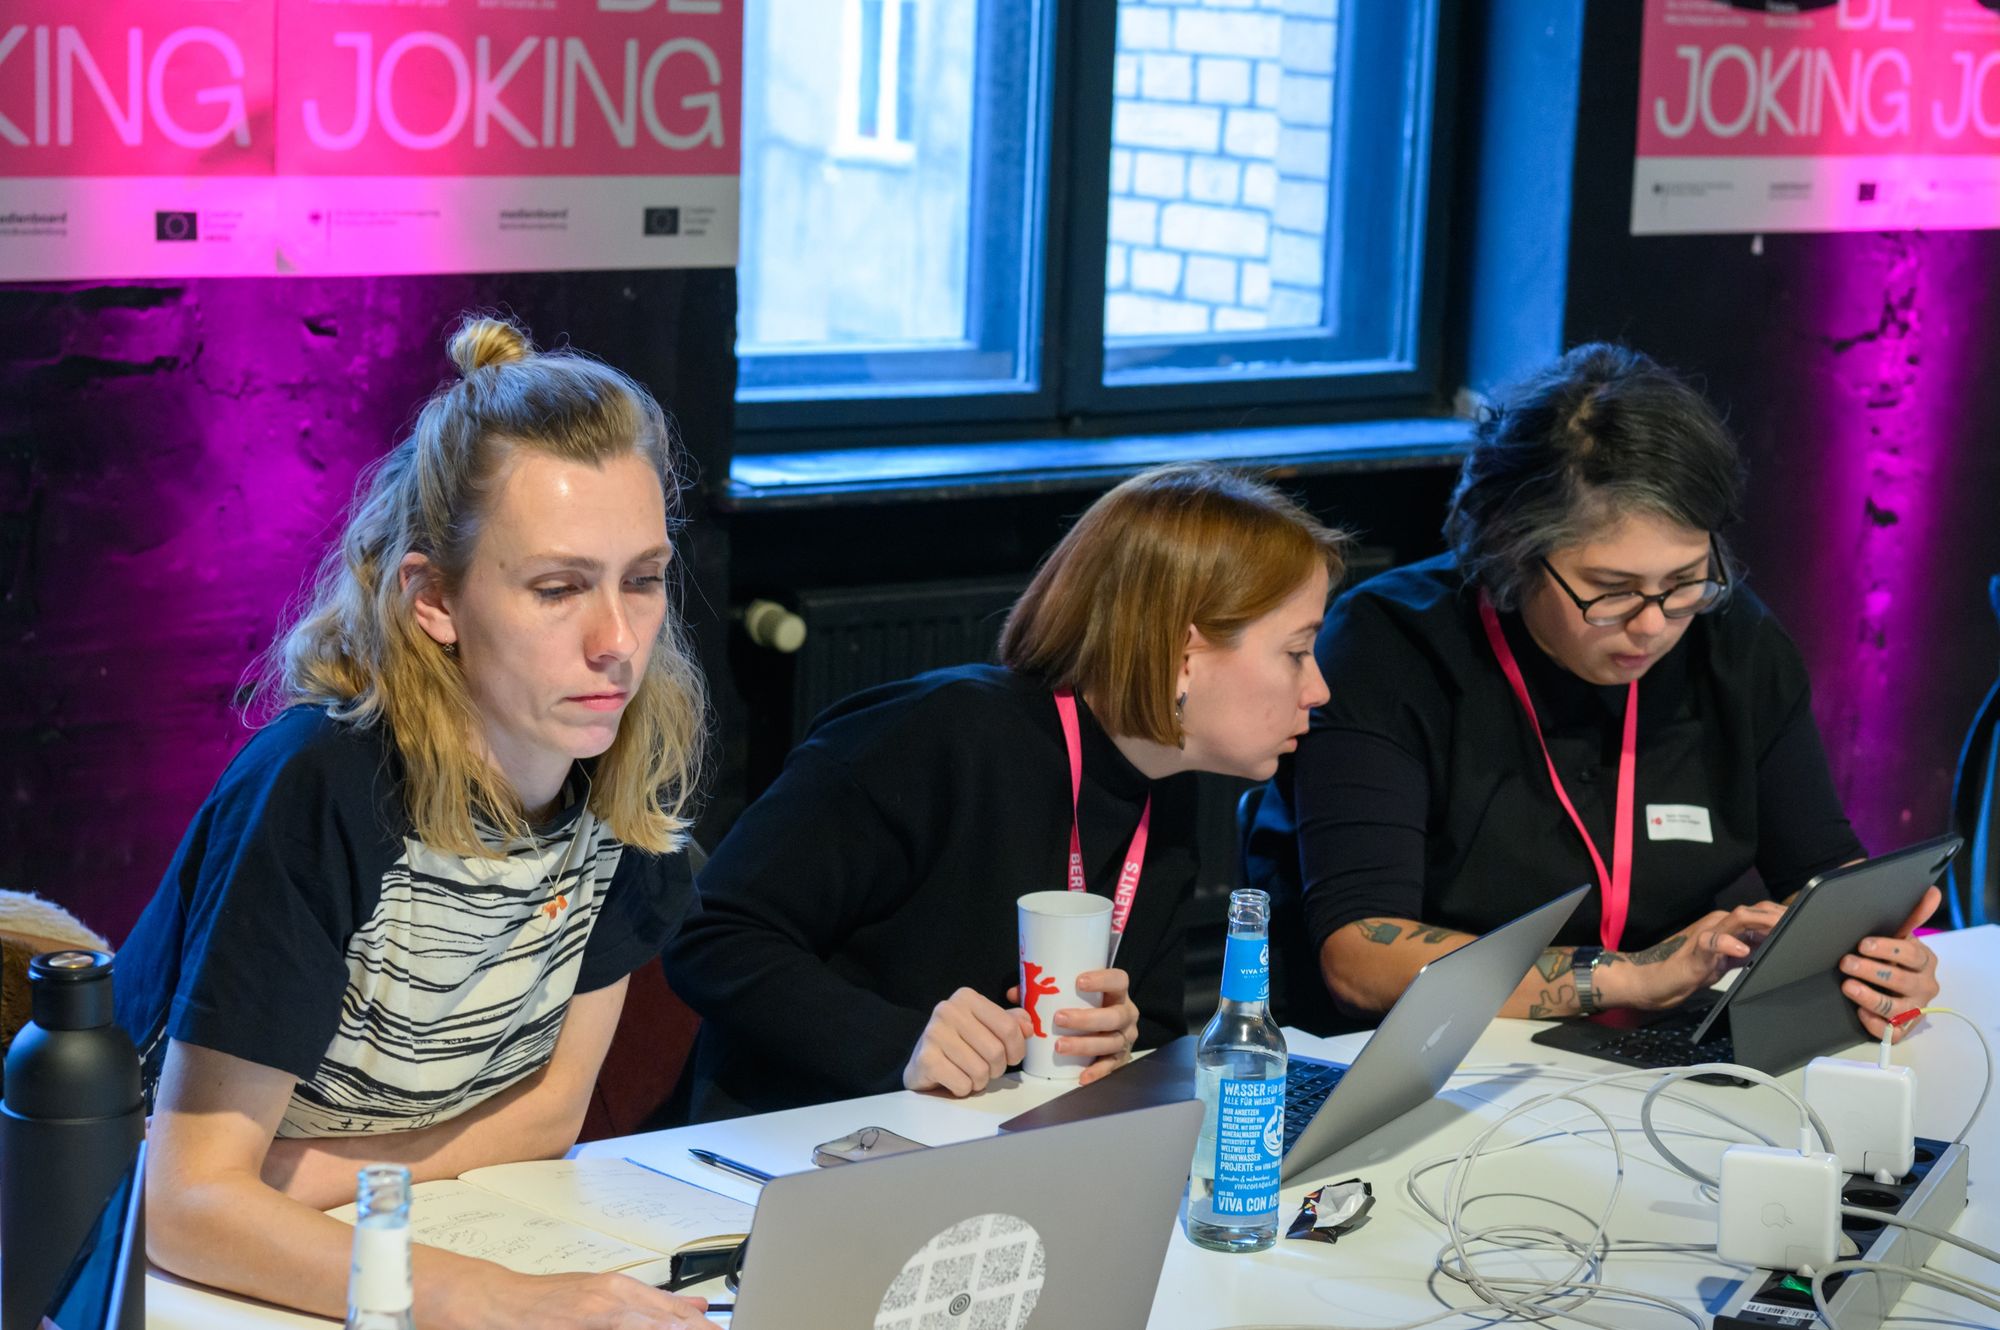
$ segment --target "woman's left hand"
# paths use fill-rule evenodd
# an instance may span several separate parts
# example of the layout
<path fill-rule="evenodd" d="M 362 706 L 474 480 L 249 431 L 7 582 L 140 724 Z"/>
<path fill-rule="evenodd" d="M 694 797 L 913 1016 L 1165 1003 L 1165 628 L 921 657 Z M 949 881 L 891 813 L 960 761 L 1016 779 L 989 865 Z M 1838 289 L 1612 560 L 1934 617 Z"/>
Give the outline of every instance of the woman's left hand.
<path fill-rule="evenodd" d="M 1893 937 L 1867 937 L 1860 942 L 1855 952 L 1843 958 L 1839 967 L 1846 977 L 1841 989 L 1858 1007 L 1862 1023 L 1871 1036 L 1879 1040 L 1895 1015 L 1932 1004 L 1940 991 L 1935 953 L 1920 940 L 1910 935 L 1936 911 L 1943 897 L 1934 885 Z M 1913 1027 L 1894 1027 L 1892 1041 L 1905 1037 Z"/>
<path fill-rule="evenodd" d="M 1054 1023 L 1063 1033 L 1056 1042 L 1057 1053 L 1094 1056 L 1095 1060 L 1081 1073 L 1080 1083 L 1086 1084 L 1101 1078 L 1129 1061 L 1137 1039 L 1139 1012 L 1129 996 L 1130 978 L 1122 969 L 1110 968 L 1079 973 L 1075 984 L 1078 993 L 1102 993 L 1102 1006 L 1067 1008 L 1055 1012 Z"/>

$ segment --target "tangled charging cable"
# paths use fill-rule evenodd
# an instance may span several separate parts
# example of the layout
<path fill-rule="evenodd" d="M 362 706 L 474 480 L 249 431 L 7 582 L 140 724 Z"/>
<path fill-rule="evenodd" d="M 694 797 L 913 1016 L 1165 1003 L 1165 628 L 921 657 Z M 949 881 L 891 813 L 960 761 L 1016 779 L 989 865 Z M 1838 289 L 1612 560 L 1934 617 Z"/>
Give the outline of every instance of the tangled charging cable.
<path fill-rule="evenodd" d="M 1568 1088 L 1539 1095 L 1508 1110 L 1455 1155 L 1435 1157 L 1415 1165 L 1404 1180 L 1404 1191 L 1423 1213 L 1446 1229 L 1447 1240 L 1434 1262 L 1435 1272 L 1466 1286 L 1484 1305 L 1446 1308 L 1422 1318 L 1390 1325 L 1347 1327 L 1324 1323 L 1262 1323 L 1231 1326 L 1228 1330 L 1416 1330 L 1461 1316 L 1490 1316 L 1493 1311 L 1538 1322 L 1556 1318 L 1606 1330 L 1620 1327 L 1580 1312 L 1599 1293 L 1649 1303 L 1678 1314 L 1699 1330 L 1705 1330 L 1705 1318 L 1665 1296 L 1600 1281 L 1604 1261 L 1614 1252 L 1707 1250 L 1712 1244 L 1623 1242 L 1611 1239 L 1606 1231 L 1623 1185 L 1627 1157 L 1619 1128 L 1604 1110 L 1580 1097 L 1582 1090 L 1650 1078 L 1638 1115 L 1639 1128 L 1662 1160 L 1715 1196 L 1720 1183 L 1671 1150 L 1654 1120 L 1655 1107 L 1662 1099 L 1697 1108 L 1770 1146 L 1771 1137 L 1707 1103 L 1672 1092 L 1678 1083 L 1707 1073 L 1735 1076 L 1777 1091 L 1799 1111 L 1799 1150 L 1825 1147 L 1830 1135 L 1825 1124 L 1799 1095 L 1763 1072 L 1733 1064 L 1713 1063 L 1664 1071 L 1628 1070 L 1581 1078 L 1536 1067 L 1537 1073 L 1574 1081 Z M 1480 1197 L 1467 1195 L 1472 1169 L 1484 1157 L 1529 1145 L 1557 1134 L 1590 1140 L 1570 1125 L 1593 1118 L 1602 1125 L 1614 1163 L 1611 1191 L 1586 1240 L 1549 1226 L 1510 1222 L 1467 1230 L 1463 1212 Z M 1812 1296 L 1819 1314 L 1833 1327 L 1824 1285 L 1831 1276 L 1858 1272 L 1893 1273 L 2000 1311 L 2000 1290 L 1943 1272 L 1844 1258 L 1810 1272 Z M 1485 1273 L 1476 1268 L 1474 1246 L 1511 1250 L 1561 1251 L 1573 1260 L 1557 1277 L 1533 1279 Z M 1903 1227 L 1999 1263 L 2000 1253 L 1945 1230 L 1877 1210 L 1842 1205 L 1842 1214 Z M 1552 1125 L 1540 1135 L 1495 1146 L 1494 1137 L 1515 1118 L 1558 1102 L 1574 1103 L 1583 1111 Z M 1894 1018 L 1902 1026 L 1925 1014 L 1951 1015 L 1972 1027 L 1987 1058 L 1986 1083 L 1969 1119 L 1951 1143 L 1962 1144 L 1990 1095 L 1994 1067 L 1991 1045 L 1975 1022 L 1948 1007 L 1926 1007 Z M 1440 1205 L 1423 1196 L 1418 1178 L 1445 1165 L 1451 1166 Z M 1880 1059 L 1887 1066 L 1889 1040 L 1885 1038 Z"/>
<path fill-rule="evenodd" d="M 1799 1110 L 1801 1135 L 1806 1146 L 1827 1136 L 1825 1125 L 1799 1096 L 1766 1074 L 1731 1064 L 1712 1063 L 1667 1071 L 1628 1069 L 1585 1078 L 1564 1089 L 1539 1095 L 1507 1110 L 1455 1156 L 1446 1182 L 1441 1219 L 1448 1237 L 1435 1262 L 1435 1271 L 1468 1287 L 1485 1306 L 1447 1308 L 1424 1318 L 1365 1330 L 1415 1330 L 1461 1316 L 1489 1315 L 1493 1310 L 1537 1322 L 1555 1317 L 1604 1330 L 1623 1330 L 1619 1324 L 1585 1315 L 1580 1309 L 1599 1293 L 1651 1304 L 1685 1318 L 1697 1330 L 1706 1330 L 1706 1319 L 1671 1298 L 1647 1291 L 1609 1284 L 1595 1278 L 1612 1246 L 1605 1234 L 1623 1186 L 1627 1156 L 1617 1127 L 1602 1109 L 1579 1096 L 1582 1090 L 1645 1078 L 1653 1082 L 1640 1110 L 1640 1126 L 1657 1151 L 1682 1171 L 1713 1188 L 1715 1181 L 1683 1162 L 1666 1145 L 1651 1118 L 1653 1103 L 1673 1085 L 1697 1075 L 1722 1074 L 1746 1078 L 1779 1091 Z M 1615 1161 L 1612 1187 L 1587 1239 L 1581 1240 L 1553 1227 L 1513 1222 L 1466 1230 L 1462 1213 L 1475 1198 L 1465 1194 L 1473 1168 L 1484 1155 L 1515 1148 L 1519 1142 L 1492 1148 L 1493 1138 L 1516 1118 L 1557 1102 L 1573 1102 L 1604 1126 Z M 1513 1251 L 1532 1246 L 1569 1255 L 1571 1266 L 1553 1278 L 1527 1278 L 1489 1274 L 1477 1268 L 1472 1247 L 1478 1243 Z M 1262 1323 L 1233 1326 L 1229 1330 L 1364 1330 L 1321 1323 Z M 1428 1214 L 1440 1218 L 1429 1205 L 1421 1206 Z"/>

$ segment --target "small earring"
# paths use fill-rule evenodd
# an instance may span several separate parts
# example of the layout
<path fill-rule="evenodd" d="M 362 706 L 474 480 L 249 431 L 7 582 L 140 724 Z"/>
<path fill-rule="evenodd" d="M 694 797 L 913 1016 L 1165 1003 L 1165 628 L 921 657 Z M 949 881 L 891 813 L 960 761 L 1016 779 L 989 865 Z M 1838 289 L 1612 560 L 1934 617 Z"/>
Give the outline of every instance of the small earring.
<path fill-rule="evenodd" d="M 442 649 L 446 655 L 455 658 L 458 654 L 458 644 L 455 641 L 442 643 Z"/>
<path fill-rule="evenodd" d="M 1176 743 L 1177 749 L 1185 750 L 1185 706 L 1187 697 L 1184 692 L 1177 696 L 1175 704 L 1176 736 Z"/>

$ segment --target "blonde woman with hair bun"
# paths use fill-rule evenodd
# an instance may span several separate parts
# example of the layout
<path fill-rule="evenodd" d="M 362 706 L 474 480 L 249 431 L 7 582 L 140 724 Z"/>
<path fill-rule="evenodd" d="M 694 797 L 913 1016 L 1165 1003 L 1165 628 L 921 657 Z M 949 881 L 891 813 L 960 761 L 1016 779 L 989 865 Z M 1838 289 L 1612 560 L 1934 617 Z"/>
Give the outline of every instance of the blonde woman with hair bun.
<path fill-rule="evenodd" d="M 119 958 L 118 1018 L 140 1045 L 153 1112 L 147 1184 L 151 1259 L 183 1277 L 325 1316 L 344 1312 L 351 1229 L 318 1212 L 352 1199 L 360 1164 L 402 1162 L 419 1182 L 490 1164 L 561 1156 L 574 1144 L 633 969 L 651 962 L 695 902 L 684 849 L 705 730 L 705 693 L 669 588 L 678 507 L 677 449 L 661 407 L 630 377 L 575 351 L 539 352 L 518 324 L 469 315 L 449 341 L 458 375 L 424 403 L 409 437 L 360 478 L 352 510 L 292 621 L 266 656 L 251 707 L 262 725 L 216 783 Z M 414 1256 L 415 1321 L 428 1328 L 708 1326 L 702 1300 L 674 1297 L 620 1274 L 529 1277 L 421 1246 Z"/>

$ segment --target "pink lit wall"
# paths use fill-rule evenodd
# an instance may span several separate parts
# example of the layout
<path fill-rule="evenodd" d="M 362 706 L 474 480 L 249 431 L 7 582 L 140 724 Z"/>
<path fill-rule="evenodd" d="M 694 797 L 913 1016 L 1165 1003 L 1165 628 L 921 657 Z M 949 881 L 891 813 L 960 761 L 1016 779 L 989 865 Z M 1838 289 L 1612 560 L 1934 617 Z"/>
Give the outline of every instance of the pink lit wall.
<path fill-rule="evenodd" d="M 709 272 L 351 280 L 215 280 L 166 285 L 32 287 L 0 290 L 0 697 L 0 887 L 34 889 L 67 905 L 117 940 L 137 915 L 210 783 L 247 734 L 232 711 L 232 694 L 348 502 L 357 469 L 390 447 L 420 401 L 447 373 L 442 334 L 462 308 L 504 306 L 521 315 L 545 343 L 563 336 L 641 376 L 676 416 L 697 453 L 723 445 L 733 382 L 733 273 Z M 697 576 L 722 562 L 694 548 Z M 695 605 L 726 603 L 719 588 Z"/>
<path fill-rule="evenodd" d="M 1947 825 L 1950 782 L 1964 733 L 2000 662 L 2000 630 L 1987 603 L 1986 580 L 2000 570 L 2000 323 L 1991 294 L 2000 288 L 2000 230 L 1864 231 L 1830 234 L 1631 235 L 1633 149 L 1640 83 L 1640 6 L 1587 7 L 1565 336 L 1620 339 L 1696 376 L 1728 414 L 1751 468 L 1747 515 L 1734 537 L 1756 587 L 1800 646 L 1815 684 L 1815 708 L 1844 805 L 1867 846 L 1880 850 L 1940 832 Z"/>

